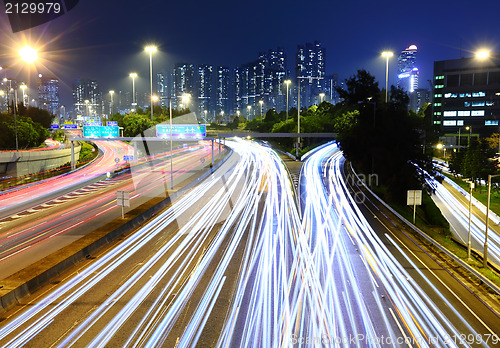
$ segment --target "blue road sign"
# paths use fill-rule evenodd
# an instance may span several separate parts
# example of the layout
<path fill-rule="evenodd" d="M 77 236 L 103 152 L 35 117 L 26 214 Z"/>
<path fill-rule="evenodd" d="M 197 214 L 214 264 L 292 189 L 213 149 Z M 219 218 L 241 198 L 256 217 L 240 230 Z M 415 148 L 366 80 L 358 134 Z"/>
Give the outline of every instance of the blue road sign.
<path fill-rule="evenodd" d="M 190 124 L 178 124 L 176 125 L 172 125 L 172 137 L 206 137 L 206 125 Z M 157 137 L 166 138 L 170 137 L 170 125 L 161 124 L 156 126 L 156 131 Z"/>

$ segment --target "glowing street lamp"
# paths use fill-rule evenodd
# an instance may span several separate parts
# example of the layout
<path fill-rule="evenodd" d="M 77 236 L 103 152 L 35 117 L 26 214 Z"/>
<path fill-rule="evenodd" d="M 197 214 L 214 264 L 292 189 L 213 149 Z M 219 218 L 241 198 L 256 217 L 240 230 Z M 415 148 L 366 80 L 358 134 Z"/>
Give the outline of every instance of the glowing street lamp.
<path fill-rule="evenodd" d="M 113 113 L 113 96 L 115 92 L 114 90 L 110 90 L 109 92 L 110 96 L 110 101 L 111 105 L 110 110 L 110 115 L 114 114 Z"/>
<path fill-rule="evenodd" d="M 135 98 L 135 78 L 138 76 L 137 73 L 130 73 L 129 75 L 132 79 L 132 90 L 133 94 L 132 103 L 132 110 L 135 111 L 135 105 L 136 107 Z"/>
<path fill-rule="evenodd" d="M 325 93 L 320 93 L 319 95 L 320 99 L 320 103 L 322 103 L 324 99 L 325 95 Z"/>
<path fill-rule="evenodd" d="M 90 104 L 89 100 L 85 100 L 84 102 L 86 107 L 86 111 L 87 117 L 91 116 L 89 114 L 89 102 Z"/>
<path fill-rule="evenodd" d="M 20 87 L 22 90 L 23 94 L 23 98 L 22 101 L 24 107 L 25 105 L 25 91 L 27 87 L 27 85 L 23 84 L 21 84 Z"/>
<path fill-rule="evenodd" d="M 389 58 L 393 56 L 393 52 L 388 51 L 384 51 L 383 53 L 382 51 L 382 56 L 386 58 L 386 80 L 385 97 L 385 101 L 387 104 L 388 100 L 388 66 Z"/>
<path fill-rule="evenodd" d="M 153 95 L 153 80 L 152 63 L 152 57 L 153 53 L 157 51 L 157 47 L 152 45 L 150 46 L 145 47 L 145 51 L 149 53 L 150 59 L 150 91 L 151 99 Z M 152 98 L 151 101 L 151 121 L 153 121 L 153 100 Z"/>
<path fill-rule="evenodd" d="M 288 121 L 289 111 L 289 86 L 291 82 L 291 80 L 285 80 L 286 88 L 287 86 L 286 103 L 286 121 Z"/>
<path fill-rule="evenodd" d="M 251 105 L 249 105 L 247 106 L 248 114 L 248 118 L 250 121 L 251 109 L 252 108 Z"/>
<path fill-rule="evenodd" d="M 263 102 L 264 104 L 263 100 L 259 100 L 260 108 L 260 116 L 262 120 L 262 114 Z"/>
<path fill-rule="evenodd" d="M 26 63 L 33 64 L 37 58 L 38 57 L 37 50 L 33 48 L 26 45 L 26 46 L 22 48 L 19 50 L 19 54 L 22 60 L 26 62 Z"/>
<path fill-rule="evenodd" d="M 182 101 L 186 108 L 187 108 L 190 106 L 188 105 L 190 100 L 191 95 L 189 94 L 183 94 L 181 100 L 182 98 Z"/>

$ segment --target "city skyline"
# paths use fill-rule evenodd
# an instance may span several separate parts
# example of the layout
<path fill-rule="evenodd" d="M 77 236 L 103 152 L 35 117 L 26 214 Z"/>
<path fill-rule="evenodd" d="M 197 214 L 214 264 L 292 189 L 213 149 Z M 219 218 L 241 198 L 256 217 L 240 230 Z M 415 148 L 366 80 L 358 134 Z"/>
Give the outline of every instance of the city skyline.
<path fill-rule="evenodd" d="M 427 86 L 426 81 L 432 79 L 434 61 L 471 56 L 479 47 L 489 47 L 496 52 L 497 40 L 493 37 L 497 27 L 493 14 L 500 5 L 494 4 L 479 18 L 471 17 L 465 10 L 444 2 L 421 1 L 418 5 L 389 1 L 382 6 L 366 1 L 351 3 L 334 4 L 324 1 L 315 1 L 304 3 L 298 1 L 286 2 L 279 0 L 270 2 L 256 1 L 250 6 L 228 1 L 209 4 L 195 0 L 185 3 L 172 3 L 168 5 L 153 0 L 130 4 L 113 0 L 103 3 L 93 0 L 82 0 L 70 13 L 47 24 L 13 35 L 7 20 L 1 22 L 2 51 L 0 63 L 11 66 L 7 74 L 22 81 L 27 80 L 27 68 L 17 61 L 15 48 L 25 41 L 39 43 L 41 60 L 30 70 L 31 81 L 37 73 L 55 76 L 61 82 L 60 91 L 63 105 L 71 101 L 71 86 L 77 78 L 95 79 L 101 82 L 103 92 L 111 89 L 127 91 L 132 88 L 129 73 L 137 71 L 136 91 L 146 91 L 149 83 L 148 58 L 143 49 L 147 43 L 157 43 L 159 51 L 153 57 L 154 75 L 179 62 L 187 62 L 234 68 L 252 60 L 256 53 L 274 47 L 284 47 L 287 56 L 292 57 L 298 44 L 317 41 L 322 42 L 328 53 L 325 65 L 327 75 L 338 74 L 340 82 L 355 74 L 357 69 L 367 69 L 383 85 L 385 70 L 384 59 L 379 56 L 382 51 L 391 50 L 396 55 L 414 43 L 419 49 L 420 86 Z M 395 55 L 389 62 L 389 85 L 397 85 L 397 60 Z M 292 71 L 296 68 L 290 61 L 286 69 Z"/>

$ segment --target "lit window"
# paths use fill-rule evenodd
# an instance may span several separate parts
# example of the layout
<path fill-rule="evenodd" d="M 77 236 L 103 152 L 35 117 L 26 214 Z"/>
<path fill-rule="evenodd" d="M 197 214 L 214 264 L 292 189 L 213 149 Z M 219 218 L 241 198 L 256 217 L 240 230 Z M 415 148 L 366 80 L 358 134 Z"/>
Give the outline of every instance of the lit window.
<path fill-rule="evenodd" d="M 435 85 L 436 90 L 437 89 L 444 88 L 444 85 Z"/>
<path fill-rule="evenodd" d="M 485 106 L 485 102 L 483 101 L 474 101 L 473 103 L 472 101 L 472 106 L 475 107 L 480 107 L 478 106 L 482 107 Z"/>
<path fill-rule="evenodd" d="M 470 116 L 470 111 L 458 111 L 458 116 Z"/>
<path fill-rule="evenodd" d="M 442 113 L 438 111 L 433 113 L 435 114 L 433 115 L 437 116 L 441 116 L 442 114 Z"/>
<path fill-rule="evenodd" d="M 447 93 L 445 94 L 444 95 L 445 98 L 450 98 L 451 97 L 451 93 Z"/>
<path fill-rule="evenodd" d="M 486 120 L 485 122 L 485 126 L 489 126 L 492 125 L 497 126 L 499 125 L 499 121 L 497 120 Z"/>
<path fill-rule="evenodd" d="M 486 106 L 493 106 L 494 104 L 494 102 L 492 101 L 486 101 Z"/>
<path fill-rule="evenodd" d="M 444 79 L 444 76 L 442 75 L 437 75 L 439 76 L 435 76 L 436 81 L 437 80 Z"/>
<path fill-rule="evenodd" d="M 472 92 L 472 97 L 483 97 L 487 95 L 483 92 L 474 92 L 473 94 Z"/>
<path fill-rule="evenodd" d="M 464 121 L 462 120 L 458 120 L 457 122 L 457 126 L 463 126 L 464 125 Z"/>
<path fill-rule="evenodd" d="M 443 96 L 446 98 L 457 98 L 457 94 L 455 93 L 447 93 Z"/>
<path fill-rule="evenodd" d="M 442 114 L 446 117 L 452 117 L 457 116 L 457 111 L 444 111 L 444 114 Z"/>
<path fill-rule="evenodd" d="M 443 121 L 443 125 L 446 126 L 456 126 L 456 121 Z"/>
<path fill-rule="evenodd" d="M 434 97 L 437 98 L 441 98 L 442 96 L 442 94 L 435 94 Z"/>
<path fill-rule="evenodd" d="M 435 107 L 442 106 L 442 103 L 438 102 L 439 103 L 434 103 L 434 105 Z"/>
<path fill-rule="evenodd" d="M 441 124 L 441 121 L 437 120 L 438 121 L 434 121 L 434 124 Z"/>
<path fill-rule="evenodd" d="M 483 116 L 485 115 L 485 111 L 483 110 L 475 110 L 471 112 L 471 116 Z"/>
<path fill-rule="evenodd" d="M 471 106 L 471 102 L 464 102 L 464 107 L 470 107 Z"/>

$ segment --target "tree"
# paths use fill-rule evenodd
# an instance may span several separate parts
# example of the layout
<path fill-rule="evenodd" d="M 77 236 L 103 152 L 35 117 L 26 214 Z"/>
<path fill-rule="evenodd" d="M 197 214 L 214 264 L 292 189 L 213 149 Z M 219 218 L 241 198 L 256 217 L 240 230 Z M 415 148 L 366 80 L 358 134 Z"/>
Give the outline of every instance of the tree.
<path fill-rule="evenodd" d="M 346 80 L 345 83 L 347 90 L 345 90 L 340 87 L 336 87 L 336 90 L 340 97 L 349 105 L 355 105 L 359 102 L 363 102 L 370 98 L 374 101 L 378 100 L 380 95 L 380 91 L 378 87 L 378 82 L 375 81 L 375 77 L 369 74 L 366 70 L 362 69 L 357 71 L 357 74 Z"/>
<path fill-rule="evenodd" d="M 423 142 L 421 123 L 418 116 L 407 111 L 408 97 L 402 90 L 391 87 L 391 97 L 388 103 L 382 101 L 380 91 L 374 77 L 364 70 L 358 70 L 357 74 L 346 81 L 347 91 L 338 90 L 340 95 L 344 100 L 342 108 L 338 109 L 334 121 L 335 127 L 338 134 L 338 142 L 345 155 L 361 172 L 377 174 L 380 182 L 387 187 L 387 198 L 392 201 L 403 202 L 406 190 L 425 186 L 425 179 L 416 166 L 432 172 L 432 164 L 429 156 L 425 155 L 422 150 Z"/>

